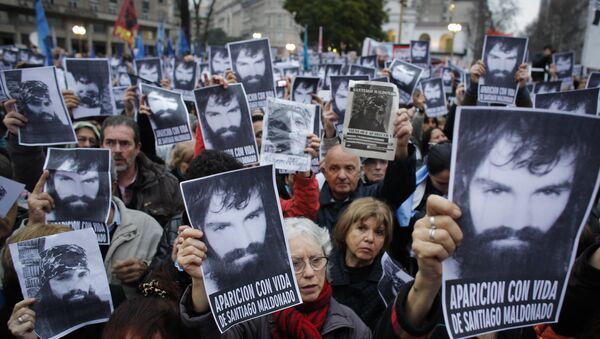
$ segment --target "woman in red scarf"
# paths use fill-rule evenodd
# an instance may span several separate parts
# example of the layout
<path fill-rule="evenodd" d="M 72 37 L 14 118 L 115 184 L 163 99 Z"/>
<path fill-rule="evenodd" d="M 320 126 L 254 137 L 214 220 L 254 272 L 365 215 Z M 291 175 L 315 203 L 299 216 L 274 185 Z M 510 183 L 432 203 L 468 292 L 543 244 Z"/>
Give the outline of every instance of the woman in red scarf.
<path fill-rule="evenodd" d="M 285 220 L 286 235 L 299 288 L 303 303 L 297 306 L 236 325 L 221 335 L 210 312 L 201 271 L 201 266 L 208 247 L 202 242 L 202 231 L 188 228 L 181 233 L 176 242 L 178 247 L 177 262 L 192 278 L 192 284 L 183 295 L 180 307 L 182 320 L 189 338 L 347 338 L 371 338 L 371 332 L 352 310 L 333 299 L 330 285 L 326 278 L 326 269 L 328 257 L 331 250 L 330 238 L 326 229 L 318 226 L 308 219 L 300 218 L 290 218 Z"/>

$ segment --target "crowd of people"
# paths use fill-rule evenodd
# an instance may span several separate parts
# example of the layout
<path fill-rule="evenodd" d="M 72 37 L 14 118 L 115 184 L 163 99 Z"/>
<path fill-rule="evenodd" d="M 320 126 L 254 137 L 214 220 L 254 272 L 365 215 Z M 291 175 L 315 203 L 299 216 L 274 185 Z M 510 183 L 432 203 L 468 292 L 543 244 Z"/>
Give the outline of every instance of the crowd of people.
<path fill-rule="evenodd" d="M 276 180 L 286 239 L 272 237 L 270 217 L 265 208 L 268 202 L 258 199 L 260 206 L 230 202 L 259 195 L 263 186 L 271 182 L 252 183 L 253 178 L 227 181 L 196 194 L 197 206 L 187 215 L 179 183 L 244 168 L 244 164 L 228 153 L 211 149 L 222 144 L 248 144 L 239 140 L 253 136 L 260 151 L 264 110 L 254 108 L 251 112 L 252 125 L 238 121 L 237 126 L 221 126 L 241 104 L 240 96 L 218 97 L 219 90 L 245 82 L 261 87 L 250 64 L 257 53 L 242 52 L 230 66 L 216 58 L 210 68 L 216 74 L 202 77 L 197 87 L 217 86 L 196 104 L 186 101 L 196 139 L 167 147 L 156 146 L 150 122 L 152 111 L 145 103 L 154 97 L 141 98 L 135 85 L 123 92 L 124 110 L 115 116 L 74 119 L 77 148 L 110 148 L 112 159 L 112 193 L 108 224 L 110 241 L 100 247 L 115 309 L 107 323 L 84 326 L 65 336 L 76 338 L 328 338 L 447 338 L 441 298 L 442 262 L 454 254 L 463 241 L 463 230 L 459 224 L 464 208 L 447 199 L 452 161 L 453 130 L 457 107 L 478 106 L 477 86 L 487 70 L 483 60 L 472 61 L 466 83 L 452 76 L 452 89 L 447 104 L 448 116 L 428 117 L 425 93 L 416 88 L 410 102 L 401 102 L 395 112 L 392 136 L 397 140 L 394 161 L 359 157 L 343 148 L 337 125 L 345 109 L 299 85 L 297 96 L 321 106 L 322 135 L 309 134 L 302 150 L 313 159 L 320 159 L 319 172 L 278 173 Z M 19 130 L 28 128 L 28 114 L 18 109 L 33 104 L 29 98 L 5 99 L 2 105 L 5 134 L 0 147 L 0 175 L 25 184 L 26 203 L 15 203 L 0 224 L 0 238 L 2 247 L 1 338 L 34 338 L 40 298 L 24 298 L 7 245 L 30 239 L 71 231 L 68 227 L 46 223 L 46 215 L 53 213 L 59 201 L 43 189 L 53 176 L 43 169 L 47 148 L 19 144 Z M 252 250 L 260 254 L 263 248 L 280 246 L 286 240 L 301 298 L 301 304 L 236 325 L 222 334 L 217 327 L 206 291 L 219 281 L 201 271 L 204 264 L 228 274 L 240 274 L 238 259 L 253 242 L 261 244 Z M 488 334 L 497 338 L 595 338 L 600 331 L 600 236 L 598 196 L 582 233 L 558 323 L 526 327 Z M 415 280 L 402 282 L 385 300 L 378 286 L 384 270 L 381 259 L 386 254 Z M 516 107 L 533 107 L 527 85 L 544 77 L 531 79 L 525 63 L 512 75 L 517 86 Z M 185 70 L 193 68 L 194 58 L 189 54 L 175 64 L 174 76 L 152 79 L 168 90 L 175 81 L 191 89 Z M 57 303 L 70 303 L 63 295 L 82 288 L 65 278 L 57 283 L 53 275 L 42 283 Z M 96 99 L 93 94 L 63 90 L 61 94 L 69 111 Z M 551 62 L 552 48 L 548 47 L 533 64 L 547 69 L 551 81 L 557 69 Z M 244 274 L 265 275 L 273 266 L 268 260 L 261 265 L 246 267 Z M 196 110 L 213 103 L 225 108 L 206 117 L 196 118 Z M 213 248 L 216 230 L 210 227 L 202 230 L 188 226 L 195 221 L 218 226 L 220 247 Z M 211 250 L 230 263 L 229 267 L 217 267 L 206 258 Z M 379 60 L 377 75 L 399 78 Z M 292 78 L 288 78 L 285 99 L 292 99 Z M 585 86 L 585 79 L 573 76 L 572 87 Z M 206 210 L 215 198 L 221 205 L 219 211 Z M 212 129 L 203 136 L 199 119 Z M 56 68 L 61 68 L 60 51 L 55 52 Z M 237 235 L 250 233 L 247 244 Z M 15 65 L 17 69 L 35 66 L 24 63 Z M 72 195 L 81 196 L 87 194 L 73 189 Z M 151 80 L 141 69 L 138 75 Z M 134 67 L 125 59 L 130 71 Z M 214 53 L 227 53 L 227 48 Z"/>

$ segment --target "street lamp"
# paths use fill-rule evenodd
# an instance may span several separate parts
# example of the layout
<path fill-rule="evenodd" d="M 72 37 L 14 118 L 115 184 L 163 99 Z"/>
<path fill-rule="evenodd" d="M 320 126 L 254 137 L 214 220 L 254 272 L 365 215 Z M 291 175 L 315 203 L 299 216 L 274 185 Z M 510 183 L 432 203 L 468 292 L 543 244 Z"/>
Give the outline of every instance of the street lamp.
<path fill-rule="evenodd" d="M 451 23 L 447 25 L 448 30 L 452 33 L 451 53 L 451 56 L 450 54 L 451 60 L 454 54 L 454 42 L 456 33 L 461 32 L 462 30 L 462 25 L 459 23 Z"/>
<path fill-rule="evenodd" d="M 86 30 L 84 26 L 75 25 L 72 27 L 72 31 L 79 39 L 79 52 L 81 53 L 83 52 L 82 47 L 82 40 L 86 33 Z"/>
<path fill-rule="evenodd" d="M 262 34 L 259 32 L 255 32 L 252 34 L 252 38 L 254 39 L 258 39 L 262 38 Z"/>
<path fill-rule="evenodd" d="M 296 47 L 296 45 L 292 43 L 287 43 L 289 44 L 286 44 L 285 48 L 289 53 L 293 53 L 295 51 Z"/>

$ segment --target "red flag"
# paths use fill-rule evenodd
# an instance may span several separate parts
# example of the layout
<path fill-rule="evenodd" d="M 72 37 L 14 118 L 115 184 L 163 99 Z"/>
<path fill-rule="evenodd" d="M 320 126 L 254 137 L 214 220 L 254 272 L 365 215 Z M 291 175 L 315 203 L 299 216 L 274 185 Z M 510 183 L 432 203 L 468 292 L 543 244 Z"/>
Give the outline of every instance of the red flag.
<path fill-rule="evenodd" d="M 135 32 L 139 27 L 137 22 L 137 18 L 133 0 L 125 0 L 121 7 L 115 23 L 114 29 L 112 35 L 128 43 L 131 48 L 133 48 L 134 42 Z"/>
<path fill-rule="evenodd" d="M 498 31 L 496 31 L 493 27 L 489 27 L 487 31 L 487 35 L 492 36 L 513 36 L 511 35 L 513 34 L 504 32 Z"/>

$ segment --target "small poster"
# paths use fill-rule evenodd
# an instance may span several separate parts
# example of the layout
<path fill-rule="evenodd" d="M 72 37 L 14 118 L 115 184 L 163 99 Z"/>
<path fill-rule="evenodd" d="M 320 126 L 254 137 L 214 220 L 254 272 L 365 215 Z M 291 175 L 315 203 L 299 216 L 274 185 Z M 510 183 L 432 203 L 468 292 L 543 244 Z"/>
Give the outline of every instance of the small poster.
<path fill-rule="evenodd" d="M 79 98 L 79 106 L 73 109 L 73 118 L 76 119 L 95 116 L 108 116 L 118 114 L 114 101 L 111 84 L 110 67 L 107 59 L 81 59 L 65 58 L 65 72 L 67 88 L 73 91 Z"/>
<path fill-rule="evenodd" d="M 436 117 L 444 115 L 448 113 L 446 102 L 446 94 L 444 90 L 443 83 L 441 78 L 431 78 L 433 79 L 423 80 L 420 82 L 421 90 L 425 97 L 426 101 L 426 113 L 428 117 Z"/>

